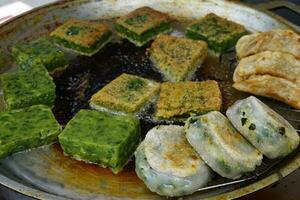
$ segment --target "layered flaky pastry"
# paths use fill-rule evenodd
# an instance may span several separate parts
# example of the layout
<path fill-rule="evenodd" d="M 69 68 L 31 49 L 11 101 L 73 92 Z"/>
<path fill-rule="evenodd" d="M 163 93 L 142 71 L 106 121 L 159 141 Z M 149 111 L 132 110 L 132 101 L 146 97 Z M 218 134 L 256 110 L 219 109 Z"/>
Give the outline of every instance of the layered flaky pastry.
<path fill-rule="evenodd" d="M 256 33 L 249 35 L 243 36 L 238 42 L 236 46 L 236 50 L 238 58 L 242 59 L 241 58 L 261 52 L 266 51 L 279 51 L 291 54 L 300 60 L 300 36 L 294 32 L 290 30 L 275 29 L 270 31 L 261 33 Z"/>
<path fill-rule="evenodd" d="M 300 60 L 297 59 L 292 55 L 288 53 L 266 51 L 241 59 L 234 73 L 233 77 L 234 83 L 233 87 L 241 91 L 248 92 L 254 94 L 273 98 L 286 103 L 296 108 L 300 109 Z"/>

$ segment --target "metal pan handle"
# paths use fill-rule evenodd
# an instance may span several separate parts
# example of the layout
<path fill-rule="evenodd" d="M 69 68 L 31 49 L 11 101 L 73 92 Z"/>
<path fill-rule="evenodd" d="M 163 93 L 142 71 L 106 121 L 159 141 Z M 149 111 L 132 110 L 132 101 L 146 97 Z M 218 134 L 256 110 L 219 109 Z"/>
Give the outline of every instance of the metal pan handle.
<path fill-rule="evenodd" d="M 263 3 L 255 5 L 256 8 L 265 12 L 282 21 L 288 25 L 294 28 L 300 32 L 300 6 L 291 2 L 286 1 L 282 0 L 278 0 L 274 1 L 270 1 Z"/>

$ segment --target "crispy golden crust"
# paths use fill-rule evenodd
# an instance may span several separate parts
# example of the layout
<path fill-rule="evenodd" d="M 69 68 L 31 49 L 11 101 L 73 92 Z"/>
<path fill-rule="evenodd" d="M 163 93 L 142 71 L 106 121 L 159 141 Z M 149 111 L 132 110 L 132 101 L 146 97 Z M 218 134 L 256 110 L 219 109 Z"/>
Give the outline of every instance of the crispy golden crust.
<path fill-rule="evenodd" d="M 166 82 L 161 84 L 161 89 L 157 106 L 156 117 L 165 119 L 173 117 L 194 114 L 198 114 L 205 113 L 209 111 L 215 110 L 219 111 L 221 109 L 222 99 L 220 90 L 217 82 L 212 80 L 207 81 L 199 82 L 184 82 L 172 83 Z"/>
<path fill-rule="evenodd" d="M 300 36 L 294 32 L 290 30 L 284 30 L 276 29 L 268 32 L 259 33 L 255 33 L 250 35 L 244 36 L 237 42 L 236 49 L 237 55 L 240 59 L 247 56 L 255 54 L 260 52 L 269 50 L 270 51 L 279 51 L 289 53 L 293 55 L 298 59 L 300 59 Z"/>
<path fill-rule="evenodd" d="M 116 23 L 126 28 L 131 31 L 136 33 L 139 35 L 150 29 L 155 27 L 159 25 L 163 22 L 167 22 L 170 21 L 169 16 L 166 14 L 153 9 L 149 7 L 141 7 L 118 19 L 117 19 Z"/>
<path fill-rule="evenodd" d="M 50 35 L 67 41 L 81 46 L 89 48 L 90 47 L 94 44 L 105 34 L 109 31 L 109 26 L 103 23 L 86 21 L 85 20 L 69 19 L 63 24 L 54 30 Z M 75 28 L 77 29 L 72 32 L 72 28 L 76 27 Z"/>
<path fill-rule="evenodd" d="M 90 103 L 96 108 L 97 106 L 102 107 L 113 110 L 118 111 L 129 113 L 134 113 L 138 111 L 148 100 L 158 92 L 159 88 L 159 83 L 136 76 L 128 74 L 123 73 L 123 74 L 112 81 L 91 97 Z"/>
<path fill-rule="evenodd" d="M 300 60 L 298 60 L 292 55 L 287 53 L 277 52 L 266 51 L 241 59 L 234 73 L 233 79 L 235 83 L 246 79 L 250 76 L 255 75 L 260 75 L 267 74 L 272 76 L 277 77 L 283 78 L 295 83 L 300 85 Z"/>
<path fill-rule="evenodd" d="M 203 162 L 195 150 L 191 146 L 188 142 L 185 136 L 184 128 L 179 126 L 173 125 L 168 126 L 158 126 L 150 130 L 147 134 L 145 141 L 145 153 L 148 159 L 149 165 L 158 171 L 166 173 L 172 173 L 172 174 L 180 177 L 184 177 L 196 174 Z"/>
<path fill-rule="evenodd" d="M 239 90 L 255 94 L 273 98 L 286 103 L 296 108 L 300 108 L 300 60 L 296 59 L 293 55 L 288 53 L 266 51 L 241 59 L 241 60 L 236 69 L 233 76 L 234 83 L 234 87 Z"/>
<path fill-rule="evenodd" d="M 181 81 L 186 79 L 190 71 L 194 71 L 195 68 L 202 63 L 205 58 L 207 54 L 207 45 L 205 42 L 198 40 L 197 41 L 189 39 L 176 37 L 167 35 L 159 35 L 152 44 L 149 50 L 151 58 L 155 63 L 157 68 L 165 75 L 166 79 L 176 82 L 177 81 Z"/>
<path fill-rule="evenodd" d="M 233 87 L 241 91 L 248 92 L 254 94 L 273 98 L 286 103 L 298 109 L 300 109 L 300 89 L 299 85 L 295 83 L 285 79 L 268 75 L 253 75 L 247 79 L 233 84 Z"/>

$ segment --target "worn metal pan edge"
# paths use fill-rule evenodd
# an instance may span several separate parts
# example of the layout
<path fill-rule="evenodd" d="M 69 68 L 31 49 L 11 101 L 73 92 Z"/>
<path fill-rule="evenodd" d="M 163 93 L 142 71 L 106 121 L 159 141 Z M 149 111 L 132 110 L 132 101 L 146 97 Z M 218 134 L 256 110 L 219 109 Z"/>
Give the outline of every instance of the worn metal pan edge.
<path fill-rule="evenodd" d="M 84 5 L 92 2 L 96 2 L 98 1 L 86 0 L 79 0 L 77 1 L 62 1 L 43 6 L 32 10 L 6 22 L 0 26 L 0 46 L 7 52 L 9 46 L 20 40 L 25 38 L 33 33 L 22 34 L 19 30 L 17 35 L 17 25 L 24 22 L 24 20 L 34 20 L 30 17 L 37 17 L 36 22 L 39 23 L 39 20 L 42 14 L 57 9 L 65 9 L 68 7 Z M 230 199 L 239 197 L 253 192 L 263 188 L 275 182 L 288 175 L 300 167 L 300 154 L 298 153 L 294 158 L 277 170 L 277 172 L 270 175 L 263 179 L 246 186 L 233 191 L 228 192 L 211 197 L 206 198 L 208 199 Z M 53 194 L 48 193 L 23 184 L 11 179 L 0 173 L 0 184 L 11 189 L 28 196 L 40 199 L 64 199 L 63 197 L 59 197 Z M 222 2 L 214 0 L 203 0 L 197 2 L 200 4 L 221 4 L 228 8 L 223 8 L 225 15 L 229 14 L 231 18 L 230 12 L 232 12 L 232 6 L 238 5 L 232 2 Z M 276 23 L 271 25 L 266 28 L 274 27 L 285 27 L 292 28 L 285 24 L 284 24 L 271 16 L 264 14 L 260 11 L 253 10 L 253 12 L 271 20 L 270 23 Z M 168 0 L 159 2 L 162 3 L 170 2 L 177 6 L 185 5 L 188 3 L 196 3 L 192 0 L 166 1 Z M 125 6 L 128 1 L 107 0 L 111 5 L 115 5 L 119 4 Z M 130 1 L 130 5 L 141 5 L 141 1 Z M 251 9 L 245 5 L 238 4 L 240 8 Z M 157 1 L 151 1 L 150 5 L 158 6 Z M 13 41 L 9 41 L 5 38 L 16 39 Z M 50 19 L 50 21 L 58 19 L 63 20 L 63 18 L 58 18 L 54 19 Z M 11 31 L 16 31 L 14 35 Z M 87 18 L 91 16 L 83 16 Z M 265 30 L 257 30 L 261 32 Z M 3 40 L 7 41 L 2 42 Z"/>

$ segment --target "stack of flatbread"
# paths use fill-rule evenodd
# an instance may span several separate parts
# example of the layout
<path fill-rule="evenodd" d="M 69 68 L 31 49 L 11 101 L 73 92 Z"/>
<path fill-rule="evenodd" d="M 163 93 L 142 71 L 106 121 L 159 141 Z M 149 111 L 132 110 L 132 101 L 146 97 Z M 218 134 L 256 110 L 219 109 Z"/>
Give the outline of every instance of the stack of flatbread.
<path fill-rule="evenodd" d="M 236 48 L 237 55 L 240 60 L 238 65 L 234 73 L 233 79 L 234 83 L 233 87 L 238 90 L 276 99 L 286 103 L 300 110 L 300 36 L 291 30 L 280 30 L 278 29 L 267 32 L 253 34 L 242 37 L 237 43 Z"/>

